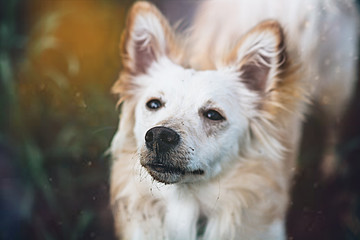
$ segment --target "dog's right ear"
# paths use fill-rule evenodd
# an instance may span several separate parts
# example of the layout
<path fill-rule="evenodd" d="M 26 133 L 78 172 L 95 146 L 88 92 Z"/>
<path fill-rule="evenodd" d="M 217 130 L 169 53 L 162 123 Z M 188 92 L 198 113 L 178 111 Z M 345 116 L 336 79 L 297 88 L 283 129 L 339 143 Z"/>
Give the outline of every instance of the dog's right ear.
<path fill-rule="evenodd" d="M 263 96 L 268 94 L 275 88 L 278 81 L 277 75 L 283 71 L 286 64 L 286 56 L 284 35 L 281 27 L 279 23 L 273 20 L 267 20 L 257 25 L 246 34 L 242 38 L 227 59 L 227 64 L 236 66 L 237 71 L 240 73 L 240 77 L 242 81 L 248 88 L 257 92 Z"/>
<path fill-rule="evenodd" d="M 176 53 L 176 47 L 174 34 L 166 19 L 155 6 L 148 2 L 141 2 L 136 2 L 130 10 L 127 19 L 126 28 L 122 36 L 120 47 L 122 62 L 125 71 L 127 71 L 133 75 L 144 74 L 153 62 L 159 60 L 162 56 L 166 56 L 170 58 L 174 57 Z"/>

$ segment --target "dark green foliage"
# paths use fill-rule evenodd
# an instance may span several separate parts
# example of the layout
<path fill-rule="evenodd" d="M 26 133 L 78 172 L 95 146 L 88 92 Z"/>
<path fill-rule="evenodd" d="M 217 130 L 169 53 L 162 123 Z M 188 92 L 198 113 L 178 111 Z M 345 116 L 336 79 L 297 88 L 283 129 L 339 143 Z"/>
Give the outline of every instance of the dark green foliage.
<path fill-rule="evenodd" d="M 111 86 L 116 79 L 120 68 L 117 46 L 124 17 L 125 6 L 114 1 L 93 1 L 83 7 L 87 12 L 80 16 L 75 14 L 67 16 L 63 11 L 76 11 L 83 6 L 64 6 L 60 4 L 55 8 L 45 1 L 28 1 L 9 0 L 1 1 L 0 50 L 0 166 L 0 239 L 110 239 L 114 237 L 108 197 L 109 160 L 105 154 L 117 126 L 118 114 L 115 108 L 116 98 L 110 94 Z M 87 44 L 90 47 L 84 50 L 79 47 L 85 39 L 80 39 L 73 43 L 70 36 L 74 33 L 62 32 L 68 27 L 60 25 L 69 20 L 85 29 L 74 29 L 82 34 L 90 34 L 94 31 L 107 37 Z M 99 10 L 100 17 L 95 16 L 93 24 L 85 24 L 91 21 L 90 14 L 96 14 Z M 48 47 L 52 37 L 61 44 Z M 31 7 L 43 9 L 35 14 L 31 12 Z M 100 45 L 102 41 L 108 41 L 106 49 Z M 69 71 L 65 68 L 76 68 Z M 80 69 L 76 71 L 77 63 Z"/>

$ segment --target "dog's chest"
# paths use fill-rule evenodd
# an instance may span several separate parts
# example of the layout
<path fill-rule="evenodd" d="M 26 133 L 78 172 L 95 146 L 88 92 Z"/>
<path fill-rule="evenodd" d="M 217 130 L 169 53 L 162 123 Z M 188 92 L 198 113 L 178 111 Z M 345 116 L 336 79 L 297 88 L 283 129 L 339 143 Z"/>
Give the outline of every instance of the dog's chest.
<path fill-rule="evenodd" d="M 198 224 L 200 216 L 200 209 L 198 201 L 194 197 L 193 195 L 180 192 L 174 192 L 167 198 L 167 209 L 165 217 L 165 228 L 167 231 L 170 239 L 195 239 L 199 232 L 198 228 Z"/>

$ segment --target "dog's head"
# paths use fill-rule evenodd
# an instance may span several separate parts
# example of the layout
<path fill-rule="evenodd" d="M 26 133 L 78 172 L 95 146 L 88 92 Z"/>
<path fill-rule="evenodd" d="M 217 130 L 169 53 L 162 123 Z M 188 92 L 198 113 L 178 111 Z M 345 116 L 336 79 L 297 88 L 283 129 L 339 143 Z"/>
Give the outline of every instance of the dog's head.
<path fill-rule="evenodd" d="M 282 149 L 276 137 L 272 135 L 274 110 L 280 96 L 276 90 L 281 84 L 281 75 L 286 64 L 284 38 L 281 28 L 277 22 L 269 21 L 261 23 L 245 35 L 220 62 L 220 66 L 215 69 L 198 71 L 187 66 L 185 54 L 173 31 L 165 19 L 155 7 L 145 2 L 139 2 L 134 5 L 129 14 L 126 29 L 122 38 L 121 51 L 124 69 L 114 87 L 115 91 L 121 95 L 124 103 L 133 106 L 122 113 L 122 121 L 128 121 L 128 125 L 124 124 L 120 127 L 120 131 L 127 131 L 126 138 L 133 139 L 140 157 L 140 163 L 155 180 L 165 183 L 191 182 L 214 177 L 230 166 L 231 162 L 240 159 L 251 152 L 253 157 L 269 154 L 275 158 L 279 156 Z"/>

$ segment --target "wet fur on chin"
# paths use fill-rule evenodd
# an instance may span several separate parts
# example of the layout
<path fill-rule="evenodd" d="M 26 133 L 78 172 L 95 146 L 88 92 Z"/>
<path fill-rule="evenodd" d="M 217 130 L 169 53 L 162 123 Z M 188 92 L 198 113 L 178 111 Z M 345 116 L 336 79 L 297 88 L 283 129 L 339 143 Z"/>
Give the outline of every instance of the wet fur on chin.
<path fill-rule="evenodd" d="M 215 1 L 204 2 L 194 20 L 194 30 L 185 41 L 178 37 L 165 18 L 153 5 L 147 2 L 136 2 L 130 11 L 120 45 L 123 69 L 113 88 L 114 93 L 119 94 L 121 110 L 119 129 L 113 139 L 110 150 L 113 160 L 111 172 L 111 201 L 118 237 L 125 239 L 286 239 L 284 223 L 289 200 L 290 183 L 294 172 L 303 119 L 311 100 L 315 100 L 328 93 L 318 89 L 314 90 L 307 80 L 312 78 L 313 74 L 327 74 L 316 72 L 320 69 L 309 69 L 322 50 L 311 44 L 302 46 L 306 53 L 301 53 L 298 47 L 301 35 L 302 17 L 307 14 L 314 14 L 301 8 L 299 19 L 290 19 L 288 24 L 283 22 L 285 11 L 280 12 L 278 18 L 262 12 L 262 0 L 251 4 L 247 1 L 223 0 Z M 146 147 L 145 138 L 147 132 L 154 127 L 163 127 L 179 134 L 178 142 L 167 151 L 161 152 L 155 143 L 154 148 Z M 240 25 L 247 21 L 232 22 L 239 26 L 235 32 L 228 25 L 232 10 L 244 9 L 247 5 L 258 8 L 245 27 Z M 352 93 L 346 90 L 337 99 L 345 106 Z M 351 12 L 351 2 L 341 8 L 336 2 L 328 1 L 334 7 Z M 347 83 L 345 88 L 351 88 L 355 76 L 350 74 L 345 76 Z M 154 100 L 159 104 L 153 110 L 148 103 Z M 337 79 L 330 79 L 329 85 L 337 87 Z M 208 24 L 214 16 L 218 17 L 216 24 Z M 317 36 L 319 30 L 310 28 L 312 34 Z M 338 43 L 329 42 L 335 50 Z M 216 29 L 218 23 L 223 24 L 224 28 Z M 268 15 L 276 20 L 263 19 Z M 242 16 L 251 13 L 249 8 Z M 223 14 L 227 8 L 229 16 Z M 340 110 L 335 115 L 342 115 Z"/>

